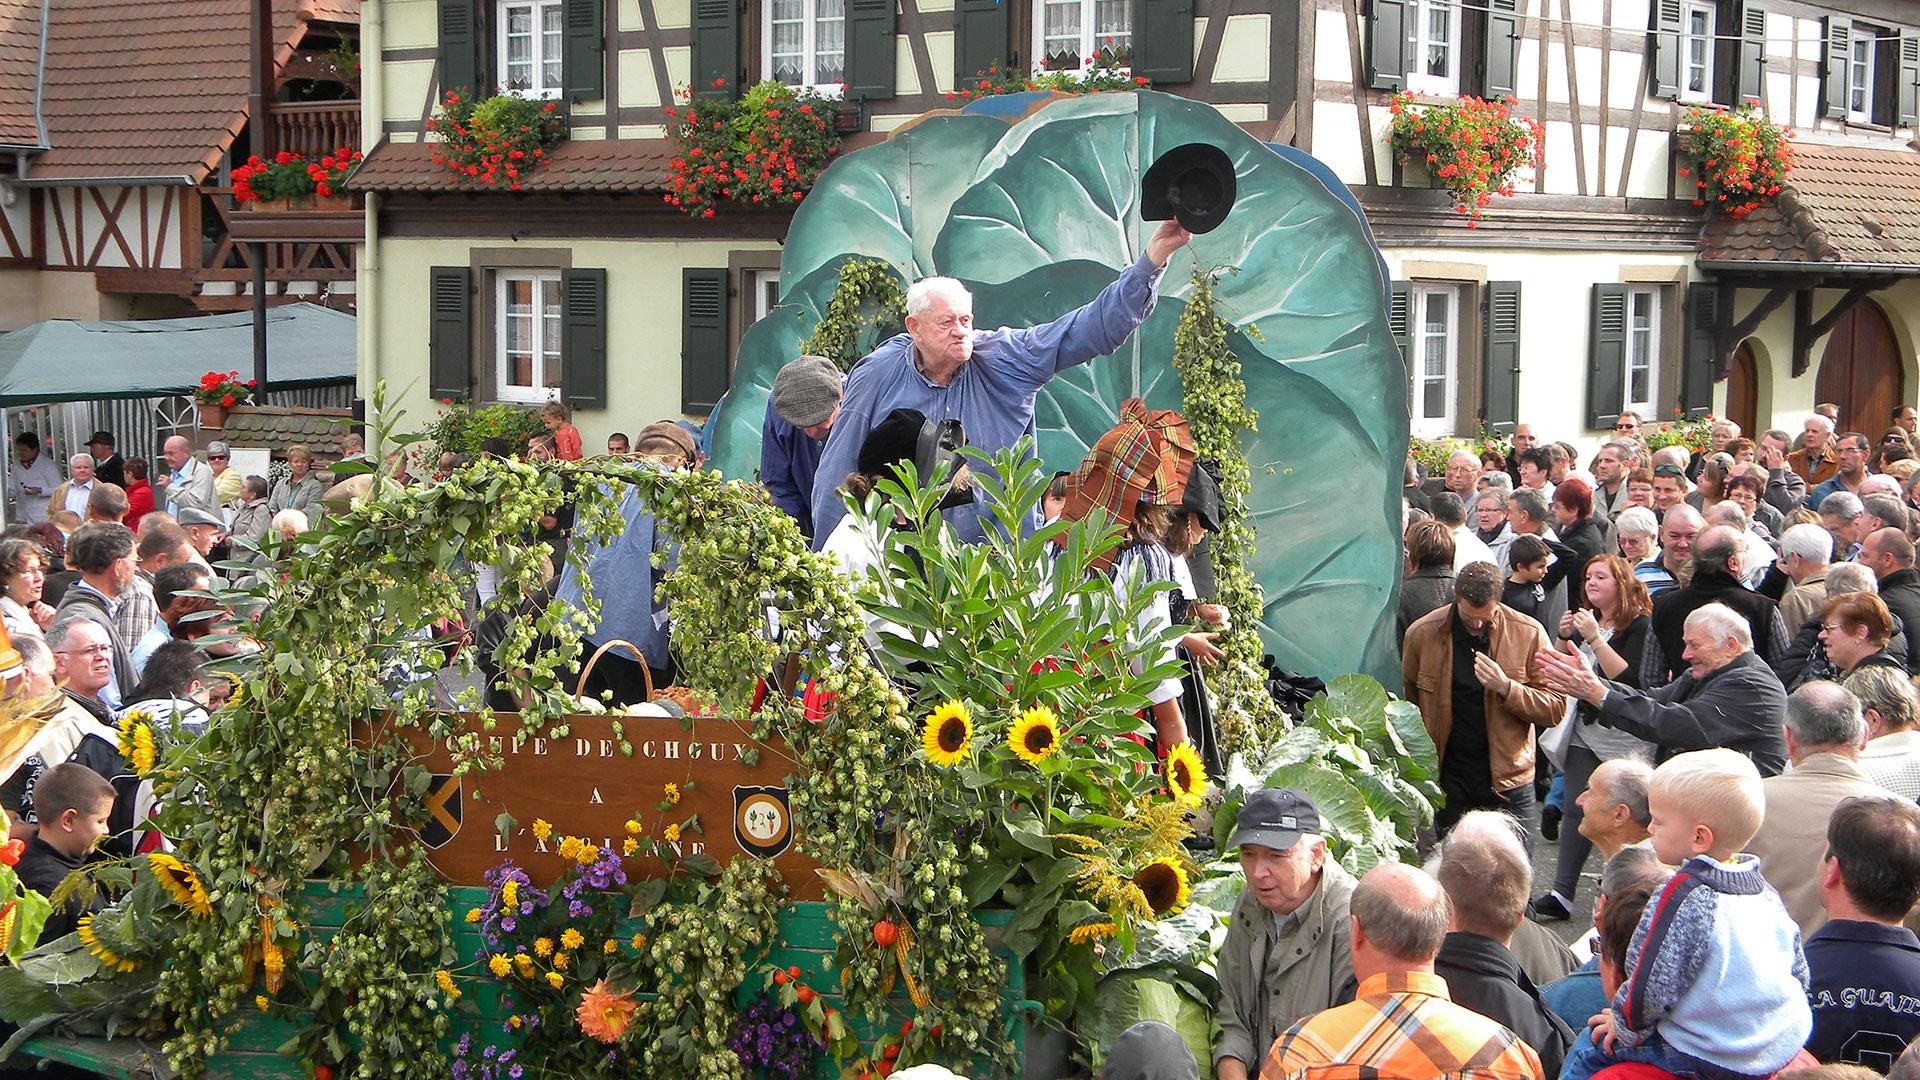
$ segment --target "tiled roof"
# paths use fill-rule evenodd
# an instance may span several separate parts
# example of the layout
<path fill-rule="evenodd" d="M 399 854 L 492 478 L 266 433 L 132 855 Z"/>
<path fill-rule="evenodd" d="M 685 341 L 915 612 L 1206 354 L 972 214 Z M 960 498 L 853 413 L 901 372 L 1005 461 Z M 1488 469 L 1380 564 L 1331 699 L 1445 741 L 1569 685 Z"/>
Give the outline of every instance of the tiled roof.
<path fill-rule="evenodd" d="M 343 409 L 320 409 L 265 406 L 242 406 L 228 413 L 223 429 L 206 431 L 203 436 L 221 440 L 238 447 L 271 449 L 278 456 L 283 456 L 287 448 L 295 444 L 304 444 L 323 460 L 336 459 L 342 454 L 341 441 L 352 429 L 338 421 L 351 418 L 351 411 Z"/>
<path fill-rule="evenodd" d="M 33 160 L 27 179 L 33 181 L 128 177 L 185 177 L 197 183 L 213 169 L 244 126 L 249 85 L 248 0 L 50 0 L 43 110 L 51 149 Z M 274 0 L 277 62 L 283 61 L 305 32 L 306 20 L 295 15 L 357 22 L 356 0 Z"/>
<path fill-rule="evenodd" d="M 42 0 L 0 0 L 0 145 L 37 146 L 41 144 L 41 136 L 35 116 L 35 104 L 38 93 L 38 63 Z"/>
<path fill-rule="evenodd" d="M 1920 269 L 1920 153 L 1796 143 L 1791 177 L 1778 196 L 1740 221 L 1715 215 L 1704 228 L 1699 247 L 1700 262 L 1838 263 Z"/>
<path fill-rule="evenodd" d="M 522 175 L 522 192 L 658 192 L 665 188 L 667 164 L 673 153 L 672 144 L 665 139 L 565 140 L 548 151 L 547 164 Z M 387 192 L 449 192 L 494 190 L 486 183 L 458 179 L 446 168 L 431 161 L 437 145 L 431 138 L 419 143 L 383 143 L 369 153 L 347 184 L 349 190 Z"/>

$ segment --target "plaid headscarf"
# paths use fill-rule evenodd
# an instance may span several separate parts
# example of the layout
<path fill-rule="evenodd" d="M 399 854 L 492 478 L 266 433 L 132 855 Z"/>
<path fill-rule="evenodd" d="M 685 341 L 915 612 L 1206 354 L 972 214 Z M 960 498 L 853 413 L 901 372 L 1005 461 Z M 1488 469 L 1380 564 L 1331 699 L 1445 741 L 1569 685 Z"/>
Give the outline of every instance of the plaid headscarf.
<path fill-rule="evenodd" d="M 1129 398 L 1120 405 L 1121 422 L 1100 437 L 1069 480 L 1062 520 L 1083 521 L 1097 506 L 1122 527 L 1133 523 L 1137 502 L 1175 507 L 1181 504 L 1196 454 L 1187 421 L 1174 410 L 1147 410 L 1140 398 Z M 1098 569 L 1109 567 L 1118 552 L 1108 552 L 1095 562 Z"/>

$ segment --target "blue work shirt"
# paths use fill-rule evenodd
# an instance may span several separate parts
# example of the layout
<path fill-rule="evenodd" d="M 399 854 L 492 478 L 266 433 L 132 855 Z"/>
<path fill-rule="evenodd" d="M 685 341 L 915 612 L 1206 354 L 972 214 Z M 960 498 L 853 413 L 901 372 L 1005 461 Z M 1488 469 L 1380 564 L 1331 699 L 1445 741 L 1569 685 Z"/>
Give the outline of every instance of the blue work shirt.
<path fill-rule="evenodd" d="M 655 587 L 658 574 L 651 561 L 656 548 L 666 549 L 665 536 L 657 532 L 654 518 L 643 510 L 636 487 L 626 485 L 618 506 L 626 525 L 621 533 L 600 546 L 583 536 L 575 536 L 573 543 L 585 547 L 588 573 L 601 607 L 598 622 L 583 633 L 583 640 L 595 646 L 618 640 L 626 640 L 638 648 L 651 668 L 662 668 L 668 659 L 668 636 L 664 606 L 655 602 Z M 554 600 L 583 610 L 580 574 L 570 559 L 555 588 Z"/>
<path fill-rule="evenodd" d="M 813 537 L 813 511 L 816 474 L 827 439 L 812 439 L 778 416 L 770 401 L 764 419 L 759 475 L 775 506 L 796 520 L 804 536 Z"/>
<path fill-rule="evenodd" d="M 1143 255 L 1090 303 L 1048 323 L 1029 329 L 975 330 L 970 360 L 959 368 L 948 385 L 935 384 L 919 370 L 911 337 L 904 333 L 892 337 L 859 362 L 847 377 L 839 416 L 827 441 L 816 473 L 831 481 L 816 485 L 813 495 L 814 546 L 817 551 L 845 513 L 838 483 L 855 470 L 861 445 L 880 421 L 897 408 L 913 409 L 935 420 L 958 419 L 970 445 L 991 453 L 1012 447 L 1022 436 L 1034 434 L 1035 400 L 1040 389 L 1058 373 L 1116 350 L 1153 309 L 1159 269 Z M 978 501 L 948 510 L 945 515 L 958 538 L 966 542 L 984 539 Z"/>
<path fill-rule="evenodd" d="M 1857 920 L 1835 919 L 1826 923 L 1805 941 L 1813 1024 L 1806 1049 L 1823 1063 L 1844 1062 L 1885 1072 L 1920 1032 L 1920 938 L 1907 928 Z"/>

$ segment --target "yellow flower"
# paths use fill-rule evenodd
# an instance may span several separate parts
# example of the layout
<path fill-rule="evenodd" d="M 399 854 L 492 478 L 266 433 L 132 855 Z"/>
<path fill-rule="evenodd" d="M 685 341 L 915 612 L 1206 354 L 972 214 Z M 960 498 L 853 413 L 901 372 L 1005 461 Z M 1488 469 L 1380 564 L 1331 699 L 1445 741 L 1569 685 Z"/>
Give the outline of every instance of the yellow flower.
<path fill-rule="evenodd" d="M 514 967 L 521 978 L 531 978 L 535 972 L 533 960 L 526 953 L 517 953 L 514 958 Z"/>
<path fill-rule="evenodd" d="M 611 956 L 617 952 L 618 944 L 615 940 L 609 938 L 603 943 L 602 950 L 603 954 Z"/>
<path fill-rule="evenodd" d="M 537 841 L 543 844 L 549 840 L 553 831 L 553 826 L 542 818 L 536 818 L 532 825 L 532 831 Z"/>
<path fill-rule="evenodd" d="M 507 1022 L 510 1027 L 517 1030 L 521 1027 L 523 1022 L 521 1017 L 517 1014 L 509 1017 Z"/>
<path fill-rule="evenodd" d="M 578 949 L 584 942 L 584 936 L 576 929 L 569 927 L 563 931 L 560 941 L 562 947 L 569 950 Z"/>
<path fill-rule="evenodd" d="M 681 838 L 681 831 L 680 826 L 676 823 L 669 823 L 663 831 L 663 839 L 669 843 L 677 843 Z"/>
<path fill-rule="evenodd" d="M 285 951 L 273 942 L 268 934 L 270 924 L 267 918 L 262 917 L 262 964 L 266 989 L 271 993 L 277 994 L 284 985 L 285 959 Z"/>
<path fill-rule="evenodd" d="M 1036 765 L 1057 751 L 1060 744 L 1059 718 L 1051 708 L 1044 705 L 1035 705 L 1022 713 L 1009 730 L 1009 743 L 1016 756 L 1030 764 Z"/>
<path fill-rule="evenodd" d="M 149 868 L 163 888 L 175 902 L 200 918 L 212 914 L 210 899 L 194 868 L 171 854 L 153 851 L 147 857 Z"/>
<path fill-rule="evenodd" d="M 504 954 L 495 954 L 488 959 L 488 969 L 495 977 L 504 978 L 509 974 L 512 964 L 508 957 Z"/>
<path fill-rule="evenodd" d="M 970 712 L 964 704 L 957 700 L 949 700 L 935 708 L 927 717 L 923 725 L 922 746 L 929 761 L 938 766 L 947 767 L 958 763 L 968 755 L 973 728 Z"/>
<path fill-rule="evenodd" d="M 534 954 L 544 959 L 552 954 L 553 950 L 553 942 L 548 938 L 543 936 L 536 939 L 533 946 Z"/>
<path fill-rule="evenodd" d="M 156 757 L 156 743 L 150 723 L 153 717 L 150 710 L 137 708 L 129 711 L 118 723 L 119 752 L 132 766 L 137 774 L 143 775 L 152 772 Z"/>
<path fill-rule="evenodd" d="M 644 948 L 648 940 L 645 934 L 639 933 L 635 933 L 632 937 L 630 943 L 632 948 L 637 951 Z"/>
<path fill-rule="evenodd" d="M 669 782 L 663 786 L 663 798 L 671 805 L 676 805 L 680 802 L 682 795 L 681 790 L 677 783 Z"/>
<path fill-rule="evenodd" d="M 583 866 L 592 865 L 600 856 L 600 852 L 597 846 L 584 843 L 576 854 L 575 858 L 578 864 Z"/>
<path fill-rule="evenodd" d="M 509 879 L 503 883 L 501 890 L 502 907 L 515 907 L 519 904 L 518 895 L 519 882 L 515 879 Z"/>
<path fill-rule="evenodd" d="M 1169 791 L 1174 800 L 1183 806 L 1196 807 L 1202 803 L 1207 789 L 1207 781 L 1203 763 L 1191 743 L 1183 742 L 1172 747 L 1165 758 L 1164 772 Z"/>
<path fill-rule="evenodd" d="M 1069 942 L 1075 945 L 1083 944 L 1101 939 L 1114 937 L 1118 930 L 1114 923 L 1104 921 L 1085 924 L 1075 927 L 1070 931 Z"/>
<path fill-rule="evenodd" d="M 1164 918 L 1177 913 L 1188 904 L 1190 893 L 1190 887 L 1186 871 L 1175 859 L 1163 857 L 1149 862 L 1135 873 L 1132 880 L 1145 898 L 1154 918 Z"/>
<path fill-rule="evenodd" d="M 551 960 L 552 967 L 557 971 L 564 971 L 569 967 L 570 961 L 570 954 L 564 951 L 555 952 Z"/>
<path fill-rule="evenodd" d="M 256 995 L 254 1001 L 255 1005 L 258 1010 L 263 1012 L 268 1010 L 269 1006 L 269 999 L 264 995 Z"/>
<path fill-rule="evenodd" d="M 631 837 L 627 837 L 623 842 L 622 846 L 623 854 L 627 856 L 632 856 L 637 852 L 639 845 L 637 841 Z"/>
<path fill-rule="evenodd" d="M 444 969 L 436 971 L 434 978 L 436 985 L 444 995 L 451 999 L 458 999 L 461 995 L 461 991 L 457 988 L 449 971 Z"/>
<path fill-rule="evenodd" d="M 638 820 L 632 819 L 628 819 L 624 824 L 625 831 L 631 836 L 638 836 L 644 831 L 644 827 Z"/>
<path fill-rule="evenodd" d="M 559 855 L 564 859 L 575 859 L 579 853 L 582 843 L 578 837 L 568 836 L 562 840 L 558 850 Z"/>
<path fill-rule="evenodd" d="M 564 976 L 557 971 L 547 972 L 546 980 L 552 988 L 558 990 L 564 985 Z"/>
<path fill-rule="evenodd" d="M 80 916 L 76 930 L 79 941 L 86 947 L 86 951 L 100 961 L 105 968 L 123 973 L 132 971 L 141 966 L 141 961 L 121 957 L 101 942 L 96 935 L 92 926 L 93 914 Z"/>

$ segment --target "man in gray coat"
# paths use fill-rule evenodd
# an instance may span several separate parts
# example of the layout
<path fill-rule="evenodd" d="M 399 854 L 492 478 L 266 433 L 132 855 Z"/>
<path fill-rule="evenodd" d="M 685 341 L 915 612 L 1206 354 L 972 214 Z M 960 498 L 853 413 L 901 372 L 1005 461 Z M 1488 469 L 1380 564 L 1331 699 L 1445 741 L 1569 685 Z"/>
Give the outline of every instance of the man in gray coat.
<path fill-rule="evenodd" d="M 1217 1017 L 1221 1031 L 1212 1056 L 1217 1080 L 1243 1080 L 1256 1074 L 1273 1041 L 1296 1021 L 1352 999 L 1356 987 L 1350 960 L 1349 905 L 1356 883 L 1328 854 L 1318 811 L 1302 792 L 1294 789 L 1264 789 L 1249 796 L 1239 812 L 1229 847 L 1237 847 L 1246 884 L 1232 913 L 1228 934 L 1218 959 L 1217 972 L 1222 991 Z"/>

